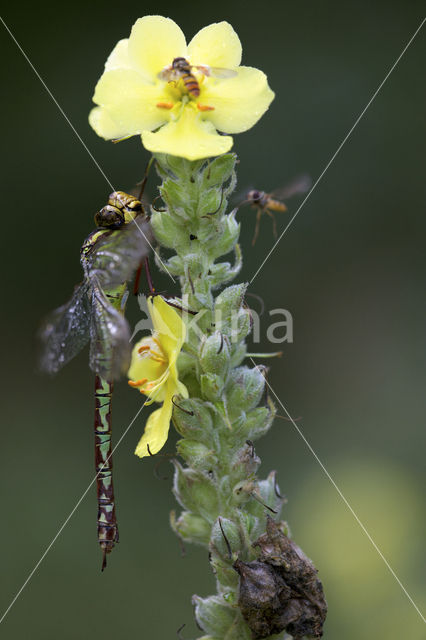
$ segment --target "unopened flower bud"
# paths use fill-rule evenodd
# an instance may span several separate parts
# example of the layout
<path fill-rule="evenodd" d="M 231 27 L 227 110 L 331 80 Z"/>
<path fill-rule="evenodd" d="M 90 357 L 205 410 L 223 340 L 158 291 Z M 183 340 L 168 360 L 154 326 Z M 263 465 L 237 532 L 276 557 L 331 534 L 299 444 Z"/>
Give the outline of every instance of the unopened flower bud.
<path fill-rule="evenodd" d="M 204 599 L 194 595 L 192 601 L 195 608 L 195 614 L 196 620 L 200 628 L 214 637 L 219 638 L 227 637 L 227 632 L 234 623 L 235 619 L 239 614 L 238 610 L 228 605 L 221 596 L 212 596 Z"/>
<path fill-rule="evenodd" d="M 193 469 L 208 471 L 216 466 L 217 460 L 214 450 L 195 440 L 186 439 L 179 440 L 177 444 L 177 452 L 185 461 L 189 466 L 195 468 Z"/>
<path fill-rule="evenodd" d="M 208 475 L 191 469 L 183 469 L 181 465 L 174 459 L 175 473 L 174 478 L 173 491 L 178 501 L 184 508 L 200 515 L 213 524 L 218 515 L 218 500 L 216 488 Z"/>
<path fill-rule="evenodd" d="M 204 340 L 201 345 L 199 358 L 202 369 L 206 373 L 212 373 L 218 375 L 225 381 L 228 373 L 230 356 L 228 337 L 217 330 L 215 333 Z"/>
<path fill-rule="evenodd" d="M 170 515 L 170 523 L 172 528 L 179 537 L 183 540 L 191 543 L 195 543 L 206 547 L 208 546 L 211 530 L 210 524 L 202 517 L 187 511 L 182 512 L 178 519 L 176 519 L 176 515 L 173 510 Z"/>
<path fill-rule="evenodd" d="M 221 376 L 214 374 L 210 373 L 206 373 L 201 375 L 200 379 L 201 387 L 202 394 L 210 401 L 214 401 L 219 399 L 223 390 L 224 382 Z"/>
<path fill-rule="evenodd" d="M 181 398 L 175 400 L 173 410 L 173 420 L 175 428 L 181 436 L 202 442 L 208 447 L 213 446 L 213 441 L 212 434 L 213 424 L 212 417 L 210 412 L 202 401 L 196 398 L 185 399 Z"/>
<path fill-rule="evenodd" d="M 243 408 L 245 411 L 249 411 L 257 405 L 261 398 L 264 390 L 265 379 L 258 367 L 251 369 L 247 367 L 239 367 L 233 371 L 229 379 L 227 387 L 227 393 L 228 405 L 234 408 L 239 407 Z"/>

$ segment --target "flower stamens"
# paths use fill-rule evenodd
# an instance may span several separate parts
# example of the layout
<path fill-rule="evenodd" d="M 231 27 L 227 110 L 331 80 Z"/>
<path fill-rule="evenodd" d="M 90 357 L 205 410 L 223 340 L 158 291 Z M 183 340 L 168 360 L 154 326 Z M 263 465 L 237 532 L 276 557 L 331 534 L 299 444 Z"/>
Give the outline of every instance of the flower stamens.
<path fill-rule="evenodd" d="M 157 108 L 165 109 L 169 110 L 173 108 L 174 104 L 171 102 L 158 102 L 156 105 Z"/>
<path fill-rule="evenodd" d="M 130 386 L 134 388 L 137 388 L 145 384 L 148 380 L 147 378 L 143 378 L 141 379 L 136 381 L 128 380 L 129 387 Z"/>
<path fill-rule="evenodd" d="M 208 105 L 203 105 L 199 103 L 197 103 L 197 108 L 202 112 L 215 110 L 215 107 Z"/>

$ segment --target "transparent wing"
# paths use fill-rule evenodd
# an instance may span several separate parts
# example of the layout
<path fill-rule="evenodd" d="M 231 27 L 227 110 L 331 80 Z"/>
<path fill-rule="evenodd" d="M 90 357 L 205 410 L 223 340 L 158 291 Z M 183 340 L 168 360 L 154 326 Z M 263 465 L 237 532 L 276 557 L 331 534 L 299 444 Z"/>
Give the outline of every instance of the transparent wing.
<path fill-rule="evenodd" d="M 130 338 L 130 328 L 124 316 L 110 304 L 100 285 L 98 280 L 94 277 L 92 281 L 92 310 L 90 328 L 90 350 L 89 363 L 92 370 L 106 379 L 111 381 L 117 379 L 126 372 L 130 364 L 131 349 Z"/>
<path fill-rule="evenodd" d="M 256 188 L 252 185 L 248 185 L 244 188 L 241 188 L 232 194 L 231 202 L 233 206 L 239 206 L 244 203 L 246 204 L 247 202 L 247 197 L 249 192 L 255 189 Z"/>
<path fill-rule="evenodd" d="M 71 298 L 67 303 L 53 311 L 45 320 L 39 332 L 40 350 L 39 366 L 42 371 L 52 374 L 56 373 L 81 351 L 88 341 L 89 337 L 90 318 L 91 314 L 90 305 L 90 285 L 85 282 L 76 287 Z"/>
<path fill-rule="evenodd" d="M 164 81 L 170 82 L 171 81 L 178 81 L 180 77 L 180 74 L 174 70 L 173 70 L 169 68 L 165 68 L 167 69 L 163 69 L 159 74 L 158 72 L 158 78 Z"/>
<path fill-rule="evenodd" d="M 90 280 L 94 277 L 98 279 L 100 287 L 104 289 L 111 288 L 131 279 L 142 260 L 150 253 L 152 237 L 148 223 L 143 220 L 143 216 L 139 216 L 121 228 L 104 234 L 95 243 L 92 250 L 85 259 L 86 263 L 85 269 Z"/>
<path fill-rule="evenodd" d="M 311 177 L 307 174 L 302 174 L 283 187 L 275 190 L 268 195 L 273 198 L 281 200 L 285 200 L 298 195 L 302 195 L 308 192 L 312 185 L 312 181 Z"/>
<path fill-rule="evenodd" d="M 236 71 L 227 68 L 217 67 L 213 67 L 205 65 L 197 66 L 195 67 L 201 71 L 204 75 L 208 76 L 212 76 L 223 79 L 234 77 L 238 75 Z"/>

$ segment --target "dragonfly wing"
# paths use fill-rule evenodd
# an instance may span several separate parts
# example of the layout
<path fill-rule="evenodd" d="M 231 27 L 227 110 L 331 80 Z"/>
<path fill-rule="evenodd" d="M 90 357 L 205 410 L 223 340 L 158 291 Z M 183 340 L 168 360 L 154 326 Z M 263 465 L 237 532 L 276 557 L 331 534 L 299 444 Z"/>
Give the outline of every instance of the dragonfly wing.
<path fill-rule="evenodd" d="M 302 195 L 308 192 L 312 185 L 312 181 L 311 177 L 307 174 L 302 174 L 283 187 L 275 190 L 268 195 L 273 198 L 280 200 L 285 200 L 298 195 Z"/>
<path fill-rule="evenodd" d="M 90 294 L 88 282 L 77 285 L 71 298 L 67 303 L 53 311 L 45 320 L 39 332 L 39 340 L 41 344 L 41 354 L 39 364 L 42 371 L 53 374 L 57 372 L 79 353 L 88 341 L 89 337 L 90 317 Z"/>
<path fill-rule="evenodd" d="M 130 338 L 130 329 L 128 323 L 123 315 L 111 305 L 98 282 L 94 281 L 92 289 L 92 312 L 90 328 L 90 353 L 89 362 L 92 370 L 107 380 L 112 381 L 118 378 L 126 372 L 130 364 L 131 349 Z"/>
<path fill-rule="evenodd" d="M 150 253 L 152 236 L 149 224 L 143 220 L 143 216 L 139 216 L 132 221 L 126 224 L 121 228 L 104 234 L 96 243 L 87 259 L 89 277 L 93 276 L 97 278 L 102 289 L 112 288 L 132 278 L 133 274 L 143 259 Z"/>

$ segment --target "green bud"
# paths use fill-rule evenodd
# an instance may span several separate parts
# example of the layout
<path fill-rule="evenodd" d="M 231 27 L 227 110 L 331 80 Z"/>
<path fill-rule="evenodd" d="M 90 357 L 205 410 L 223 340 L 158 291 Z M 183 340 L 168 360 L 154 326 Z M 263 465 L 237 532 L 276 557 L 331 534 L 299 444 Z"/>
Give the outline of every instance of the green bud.
<path fill-rule="evenodd" d="M 165 247 L 172 248 L 182 247 L 189 242 L 188 235 L 184 227 L 177 225 L 175 221 L 171 219 L 168 213 L 156 212 L 153 209 L 150 221 L 156 240 Z"/>
<path fill-rule="evenodd" d="M 195 398 L 189 398 L 187 399 L 182 398 L 176 400 L 173 409 L 173 422 L 176 429 L 181 436 L 202 442 L 209 448 L 213 447 L 214 443 L 213 432 L 213 422 L 211 413 L 202 400 Z"/>
<path fill-rule="evenodd" d="M 220 376 L 223 381 L 225 381 L 228 373 L 230 356 L 228 338 L 218 331 L 217 330 L 214 334 L 207 338 L 205 338 L 201 345 L 199 359 L 201 367 L 205 373 L 212 373 Z M 222 386 L 225 384 L 222 381 Z"/>
<path fill-rule="evenodd" d="M 250 369 L 244 366 L 236 369 L 230 374 L 227 386 L 227 398 L 228 406 L 234 410 L 237 408 L 244 408 L 245 411 L 249 411 L 259 403 L 263 394 L 265 384 L 265 380 L 259 368 Z"/>
<path fill-rule="evenodd" d="M 235 425 L 235 429 L 240 439 L 249 439 L 253 441 L 267 433 L 271 426 L 275 416 L 275 410 L 273 411 L 268 407 L 257 407 L 249 412 L 239 426 Z"/>
<path fill-rule="evenodd" d="M 217 519 L 212 528 L 209 546 L 211 553 L 218 556 L 223 560 L 229 564 L 232 564 L 241 548 L 241 538 L 238 525 L 228 518 L 222 517 Z"/>
<path fill-rule="evenodd" d="M 204 171 L 203 174 L 203 187 L 206 188 L 216 185 L 221 185 L 227 182 L 232 176 L 237 158 L 236 153 L 230 153 L 217 157 L 211 161 Z"/>
<path fill-rule="evenodd" d="M 221 560 L 220 557 L 213 554 L 214 555 L 210 555 L 210 564 L 214 574 L 215 574 L 218 584 L 218 588 L 221 590 L 229 588 L 236 590 L 238 586 L 238 578 L 235 571 L 231 565 L 225 561 Z"/>
<path fill-rule="evenodd" d="M 190 440 L 186 438 L 177 442 L 177 453 L 184 459 L 187 464 L 195 469 L 200 470 L 208 471 L 214 468 L 217 463 L 217 459 L 214 450 L 195 440 Z"/>
<path fill-rule="evenodd" d="M 266 521 L 266 517 L 263 512 L 259 518 L 251 513 L 250 513 L 245 510 L 240 512 L 240 519 L 241 525 L 244 529 L 247 539 L 253 542 L 265 531 Z M 257 557 L 257 552 L 250 547 L 248 550 L 249 561 Z"/>
<path fill-rule="evenodd" d="M 240 230 L 240 224 L 235 220 L 236 209 L 229 214 L 225 216 L 222 229 L 222 234 L 219 242 L 215 243 L 210 249 L 210 254 L 213 260 L 230 252 L 235 246 L 238 241 Z"/>
<path fill-rule="evenodd" d="M 211 528 L 208 522 L 203 518 L 187 511 L 182 512 L 182 513 L 176 521 L 176 515 L 173 510 L 170 515 L 170 523 L 172 528 L 179 537 L 183 540 L 191 543 L 195 543 L 207 547 L 209 543 Z"/>
<path fill-rule="evenodd" d="M 238 343 L 231 343 L 231 351 L 230 368 L 234 368 L 239 366 L 242 363 L 246 356 L 247 348 L 246 344 L 243 342 Z"/>
<path fill-rule="evenodd" d="M 254 475 L 261 461 L 255 452 L 253 442 L 249 441 L 233 455 L 231 466 L 231 479 L 234 481 L 250 478 Z"/>
<path fill-rule="evenodd" d="M 225 288 L 216 299 L 215 304 L 215 313 L 217 317 L 216 323 L 220 326 L 220 324 L 225 319 L 230 317 L 241 309 L 244 300 L 244 296 L 248 286 L 247 282 L 242 284 L 234 285 Z"/>
<path fill-rule="evenodd" d="M 200 515 L 212 524 L 218 516 L 218 500 L 216 488 L 211 478 L 205 474 L 191 469 L 184 469 L 176 460 L 172 460 L 175 468 L 173 491 L 180 504 L 186 509 Z"/>
<path fill-rule="evenodd" d="M 286 501 L 285 497 L 280 497 L 279 490 L 276 481 L 276 472 L 272 471 L 268 476 L 266 480 L 258 481 L 252 492 L 253 500 L 246 505 L 246 509 L 252 514 L 260 518 L 272 510 L 275 514 L 279 515 L 282 506 Z"/>
<path fill-rule="evenodd" d="M 234 623 L 238 610 L 228 605 L 221 596 L 212 596 L 203 599 L 198 596 L 194 595 L 192 600 L 195 610 L 195 616 L 197 623 L 202 630 L 213 636 L 221 638 L 227 637 L 227 632 Z"/>
<path fill-rule="evenodd" d="M 201 374 L 200 380 L 202 395 L 210 401 L 214 401 L 220 398 L 224 385 L 223 379 L 218 375 L 209 373 Z"/>
<path fill-rule="evenodd" d="M 262 500 L 267 506 L 273 508 L 278 514 L 282 506 L 286 501 L 285 497 L 281 496 L 276 478 L 276 471 L 271 471 L 265 480 L 258 481 L 258 491 Z"/>

